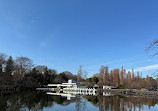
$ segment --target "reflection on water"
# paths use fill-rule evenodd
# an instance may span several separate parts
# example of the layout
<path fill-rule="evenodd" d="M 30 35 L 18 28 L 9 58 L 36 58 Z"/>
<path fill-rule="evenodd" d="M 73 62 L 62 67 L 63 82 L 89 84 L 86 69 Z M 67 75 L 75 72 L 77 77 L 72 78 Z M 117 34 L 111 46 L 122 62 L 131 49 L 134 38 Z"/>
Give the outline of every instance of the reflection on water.
<path fill-rule="evenodd" d="M 100 94 L 92 95 L 82 95 L 76 94 L 78 95 L 71 94 L 67 94 L 59 93 L 57 94 L 50 92 L 47 95 L 46 92 L 26 91 L 22 92 L 17 92 L 14 94 L 8 95 L 4 95 L 0 97 L 0 111 L 30 111 L 28 110 L 35 111 L 49 111 L 53 110 L 57 111 L 59 110 L 63 111 L 63 107 L 65 111 L 67 110 L 72 111 L 76 110 L 77 111 L 83 111 L 81 110 L 88 111 L 92 111 L 90 110 L 97 111 L 135 111 L 147 111 L 149 110 L 154 111 L 158 111 L 158 100 L 157 98 L 137 97 L 132 97 L 134 96 L 128 97 L 117 95 L 113 95 L 109 93 L 105 93 L 101 95 Z"/>

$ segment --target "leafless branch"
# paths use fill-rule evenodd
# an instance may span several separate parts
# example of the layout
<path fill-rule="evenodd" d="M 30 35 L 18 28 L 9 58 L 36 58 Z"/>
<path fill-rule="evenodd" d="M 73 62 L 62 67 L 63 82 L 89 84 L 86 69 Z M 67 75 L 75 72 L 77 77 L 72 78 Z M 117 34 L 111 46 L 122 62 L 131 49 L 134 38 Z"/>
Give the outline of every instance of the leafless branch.
<path fill-rule="evenodd" d="M 145 53 L 146 51 L 148 55 L 149 53 L 150 52 L 152 48 L 157 47 L 158 47 L 158 40 L 156 40 L 150 44 L 149 47 L 148 46 L 145 50 Z M 158 53 L 156 53 L 152 56 L 158 55 Z"/>

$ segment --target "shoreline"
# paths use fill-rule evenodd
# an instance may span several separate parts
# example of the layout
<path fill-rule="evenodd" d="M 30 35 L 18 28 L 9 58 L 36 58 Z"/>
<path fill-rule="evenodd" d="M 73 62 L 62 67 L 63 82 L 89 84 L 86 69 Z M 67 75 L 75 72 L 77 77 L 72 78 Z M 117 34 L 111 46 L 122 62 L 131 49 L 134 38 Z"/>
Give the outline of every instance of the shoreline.
<path fill-rule="evenodd" d="M 154 97 L 158 97 L 158 91 L 141 91 L 130 89 L 103 89 L 104 92 L 109 92 L 113 93 L 126 95 L 133 96 L 143 96 Z"/>

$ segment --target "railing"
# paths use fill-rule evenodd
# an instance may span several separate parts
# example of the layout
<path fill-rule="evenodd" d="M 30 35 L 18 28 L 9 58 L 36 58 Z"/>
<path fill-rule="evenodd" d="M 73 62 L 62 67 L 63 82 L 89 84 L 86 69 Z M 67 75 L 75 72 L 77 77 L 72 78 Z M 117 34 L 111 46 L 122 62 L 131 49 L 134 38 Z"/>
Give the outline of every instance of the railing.
<path fill-rule="evenodd" d="M 93 88 L 63 88 L 63 93 L 71 94 L 76 95 L 96 95 L 96 92 L 97 90 Z"/>
<path fill-rule="evenodd" d="M 96 92 L 97 90 L 93 88 L 64 88 L 61 90 L 66 91 L 70 91 L 83 92 Z"/>

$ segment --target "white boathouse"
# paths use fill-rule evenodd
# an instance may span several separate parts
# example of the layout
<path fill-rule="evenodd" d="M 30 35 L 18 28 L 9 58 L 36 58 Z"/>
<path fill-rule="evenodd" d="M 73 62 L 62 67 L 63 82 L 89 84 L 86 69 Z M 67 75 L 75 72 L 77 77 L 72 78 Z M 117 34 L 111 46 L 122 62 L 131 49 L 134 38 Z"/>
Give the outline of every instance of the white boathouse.
<path fill-rule="evenodd" d="M 72 80 L 68 80 L 68 83 L 56 84 L 49 84 L 46 86 L 51 87 L 57 87 L 52 89 L 54 89 L 58 92 L 62 91 L 67 92 L 93 92 L 98 91 L 94 88 L 89 88 L 83 87 L 83 84 L 77 83 L 76 83 Z"/>

